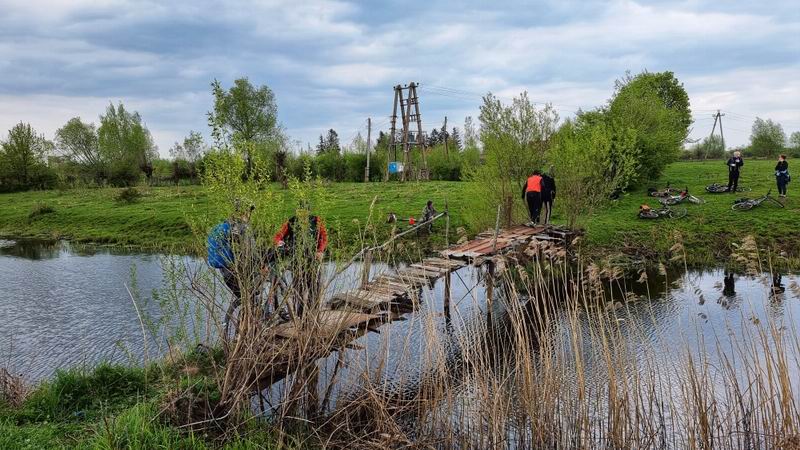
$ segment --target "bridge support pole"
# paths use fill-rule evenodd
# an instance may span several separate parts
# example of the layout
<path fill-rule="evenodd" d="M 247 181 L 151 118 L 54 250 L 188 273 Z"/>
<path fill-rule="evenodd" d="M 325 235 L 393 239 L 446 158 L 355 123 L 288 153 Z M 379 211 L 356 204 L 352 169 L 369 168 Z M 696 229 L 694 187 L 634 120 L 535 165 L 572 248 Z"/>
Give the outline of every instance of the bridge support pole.
<path fill-rule="evenodd" d="M 487 309 L 491 312 L 493 302 L 494 290 L 494 263 L 490 261 L 487 268 L 486 290 L 487 300 Z"/>
<path fill-rule="evenodd" d="M 372 258 L 372 250 L 368 250 L 364 255 L 362 271 L 361 285 L 362 287 L 366 286 L 369 282 L 370 278 L 370 273 Z"/>
<path fill-rule="evenodd" d="M 443 306 L 445 318 L 449 323 L 450 318 L 451 288 L 451 272 L 452 271 L 448 270 L 445 275 L 444 286 L 444 304 Z"/>

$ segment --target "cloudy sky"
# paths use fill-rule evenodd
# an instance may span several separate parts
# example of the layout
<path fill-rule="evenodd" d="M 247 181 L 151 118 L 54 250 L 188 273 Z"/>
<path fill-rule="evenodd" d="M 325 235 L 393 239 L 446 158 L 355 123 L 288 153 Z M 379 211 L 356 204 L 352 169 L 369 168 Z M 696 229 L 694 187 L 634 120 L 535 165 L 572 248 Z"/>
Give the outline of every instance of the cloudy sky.
<path fill-rule="evenodd" d="M 216 78 L 226 85 L 244 75 L 257 84 L 267 84 L 276 92 L 280 121 L 293 139 L 313 143 L 327 128 L 337 129 L 343 142 L 366 130 L 366 117 L 372 117 L 377 129 L 387 129 L 395 83 L 419 82 L 424 128 L 439 127 L 446 114 L 450 124 L 461 126 L 466 115 L 477 116 L 482 94 L 491 91 L 506 99 L 526 89 L 536 102 L 551 102 L 563 117 L 604 103 L 611 94 L 614 80 L 629 72 L 673 70 L 688 90 L 695 118 L 693 137 L 703 137 L 711 131 L 713 110 L 721 109 L 726 140 L 729 145 L 746 144 L 754 117 L 773 118 L 788 132 L 800 130 L 800 5 L 797 0 L 758 2 L 739 0 L 711 1 L 512 1 L 498 2 L 445 0 L 365 2 L 314 0 L 231 0 L 217 4 L 203 0 L 153 2 L 142 0 L 0 0 L 0 130 L 3 134 L 17 122 L 26 121 L 49 137 L 72 116 L 95 122 L 111 100 L 141 113 L 164 155 L 172 144 L 193 129 L 208 135 L 205 113 L 211 108 L 210 82 Z"/>

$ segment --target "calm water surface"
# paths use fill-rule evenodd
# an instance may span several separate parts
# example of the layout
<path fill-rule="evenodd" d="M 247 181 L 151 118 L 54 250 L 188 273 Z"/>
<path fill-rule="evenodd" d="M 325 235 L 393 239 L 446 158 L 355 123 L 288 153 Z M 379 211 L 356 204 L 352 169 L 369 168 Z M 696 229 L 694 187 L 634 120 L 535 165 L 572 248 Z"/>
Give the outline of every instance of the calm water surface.
<path fill-rule="evenodd" d="M 143 355 L 142 332 L 134 305 L 126 288 L 134 285 L 143 299 L 163 285 L 162 259 L 166 256 L 132 253 L 105 248 L 77 246 L 61 242 L 52 243 L 0 241 L 0 364 L 33 380 L 50 377 L 57 368 L 93 366 L 102 361 L 140 363 Z M 666 277 L 652 276 L 648 288 L 631 281 L 625 289 L 643 297 L 620 308 L 622 338 L 632 354 L 654 356 L 665 363 L 682 356 L 675 348 L 703 348 L 715 354 L 718 342 L 724 345 L 753 330 L 754 325 L 771 321 L 788 330 L 794 327 L 800 314 L 800 290 L 797 276 L 783 276 L 785 292 L 773 296 L 768 277 L 736 276 L 734 293 L 723 294 L 723 273 L 719 270 L 707 270 Z M 348 352 L 349 366 L 340 375 L 343 380 L 380 360 L 376 355 L 401 353 L 406 357 L 390 359 L 384 374 L 401 382 L 413 382 L 418 376 L 415 366 L 435 353 L 431 345 L 457 348 L 459 332 L 467 322 L 481 319 L 486 313 L 485 291 L 478 272 L 465 267 L 453 277 L 451 321 L 442 314 L 443 281 L 421 290 L 422 308 L 412 319 L 382 327 L 380 334 L 368 334 L 357 341 L 366 351 Z M 334 291 L 352 288 L 359 281 L 357 265 L 331 283 Z M 596 366 L 589 359 L 586 376 L 602 382 L 604 365 L 600 360 Z M 146 315 L 157 318 L 160 310 L 155 302 L 136 302 Z M 562 317 L 556 319 L 555 330 L 569 336 L 567 320 Z M 447 337 L 430 344 L 426 335 L 433 328 Z M 171 256 L 189 264 L 203 264 L 197 259 Z M 375 271 L 391 271 L 390 267 L 377 265 Z M 336 358 L 322 364 L 330 369 Z M 626 328 L 625 319 L 637 324 Z M 795 365 L 792 376 L 800 379 Z M 583 318 L 580 324 L 588 330 L 588 324 Z"/>

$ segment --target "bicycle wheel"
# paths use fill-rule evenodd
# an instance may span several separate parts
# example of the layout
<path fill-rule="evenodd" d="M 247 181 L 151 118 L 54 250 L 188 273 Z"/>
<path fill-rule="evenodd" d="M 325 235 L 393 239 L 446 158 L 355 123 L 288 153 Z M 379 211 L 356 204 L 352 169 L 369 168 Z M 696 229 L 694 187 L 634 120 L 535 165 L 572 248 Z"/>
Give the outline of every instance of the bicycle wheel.
<path fill-rule="evenodd" d="M 746 187 L 738 187 L 736 191 L 737 192 L 751 192 L 752 190 L 752 188 Z"/>
<path fill-rule="evenodd" d="M 680 198 L 676 197 L 667 197 L 660 200 L 660 201 L 663 205 L 667 205 L 670 206 L 678 204 L 680 202 Z"/>
<path fill-rule="evenodd" d="M 638 214 L 639 218 L 644 219 L 650 220 L 659 218 L 659 214 L 655 211 L 651 210 L 646 212 L 642 211 Z"/>
<path fill-rule="evenodd" d="M 732 205 L 731 209 L 735 211 L 741 211 L 748 210 L 752 209 L 755 205 L 752 201 L 746 201 L 742 202 L 736 203 Z"/>
<path fill-rule="evenodd" d="M 686 208 L 671 208 L 668 213 L 668 217 L 671 219 L 679 219 L 684 217 L 688 214 Z"/>
<path fill-rule="evenodd" d="M 702 199 L 691 195 L 687 197 L 687 199 L 688 201 L 695 204 L 703 204 L 706 202 Z"/>

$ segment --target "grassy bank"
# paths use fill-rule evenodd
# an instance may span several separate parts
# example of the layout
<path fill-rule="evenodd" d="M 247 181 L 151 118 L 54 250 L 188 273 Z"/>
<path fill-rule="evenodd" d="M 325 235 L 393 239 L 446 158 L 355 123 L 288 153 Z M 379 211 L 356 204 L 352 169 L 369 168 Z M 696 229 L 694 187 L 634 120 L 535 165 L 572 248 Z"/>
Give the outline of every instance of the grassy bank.
<path fill-rule="evenodd" d="M 163 250 L 190 251 L 197 242 L 189 224 L 197 217 L 212 215 L 208 196 L 202 186 L 176 187 L 140 188 L 144 195 L 138 202 L 128 204 L 115 200 L 121 189 L 90 189 L 59 191 L 39 191 L 0 195 L 0 236 L 12 237 L 56 239 L 62 238 L 82 242 L 127 245 Z M 419 218 L 427 200 L 433 200 L 437 208 L 443 209 L 446 199 L 451 207 L 461 207 L 465 202 L 462 184 L 457 182 L 433 182 L 429 183 L 337 183 L 329 185 L 326 201 L 315 209 L 344 245 L 357 240 L 359 227 L 367 219 L 373 199 L 377 197 L 374 209 L 374 220 L 382 224 L 390 211 L 402 218 L 412 216 Z M 287 218 L 292 214 L 294 202 L 287 191 L 280 191 L 276 185 L 276 190 L 284 193 L 283 213 Z M 455 213 L 451 224 L 453 230 L 463 224 Z M 377 231 L 387 233 L 391 226 L 386 225 Z M 46 205 L 51 211 L 34 213 Z"/>
<path fill-rule="evenodd" d="M 669 249 L 678 242 L 682 242 L 689 265 L 722 264 L 745 236 L 752 235 L 762 247 L 795 258 L 800 257 L 800 242 L 796 238 L 800 230 L 800 203 L 794 183 L 790 183 L 789 194 L 783 210 L 768 202 L 750 211 L 731 211 L 733 200 L 742 197 L 759 197 L 771 189 L 777 199 L 774 175 L 775 161 L 746 161 L 739 183 L 740 187 L 752 187 L 752 192 L 732 194 L 710 194 L 705 191 L 706 186 L 714 182 L 727 184 L 727 171 L 723 161 L 716 160 L 702 162 L 681 162 L 670 165 L 658 182 L 651 183 L 651 187 L 662 189 L 669 183 L 672 187 L 683 188 L 688 187 L 690 192 L 707 202 L 701 205 L 687 203 L 678 205 L 687 209 L 687 216 L 681 219 L 641 220 L 637 218 L 638 207 L 645 202 L 652 207 L 659 207 L 657 199 L 647 197 L 646 187 L 630 192 L 586 221 L 586 244 L 590 253 L 601 255 L 625 250 L 642 254 L 654 253 L 663 258 L 669 256 Z"/>
<path fill-rule="evenodd" d="M 650 184 L 661 189 L 668 183 L 674 187 L 689 187 L 690 191 L 706 200 L 704 205 L 686 205 L 688 217 L 678 220 L 642 221 L 635 216 L 641 203 L 657 206 L 657 199 L 647 198 L 645 187 L 632 191 L 586 220 L 584 224 L 587 230 L 584 251 L 590 254 L 603 255 L 623 249 L 651 256 L 668 257 L 669 250 L 676 242 L 676 231 L 685 245 L 689 264 L 719 263 L 731 252 L 732 244 L 751 234 L 764 246 L 784 251 L 795 258 L 800 254 L 800 243 L 794 238 L 800 230 L 799 216 L 800 204 L 791 193 L 783 210 L 767 204 L 748 212 L 731 212 L 730 205 L 735 197 L 761 195 L 774 186 L 773 161 L 746 161 L 739 185 L 753 188 L 749 194 L 707 194 L 703 188 L 711 182 L 727 182 L 727 173 L 723 161 L 715 160 L 704 162 L 681 162 L 670 165 L 661 179 Z M 32 192 L 0 195 L 0 235 L 10 237 L 63 238 L 79 241 L 129 245 L 176 251 L 190 251 L 196 243 L 189 224 L 192 218 L 209 213 L 209 200 L 202 186 L 165 188 L 142 188 L 145 195 L 138 203 L 128 204 L 115 201 L 120 189 L 104 189 Z M 451 230 L 463 226 L 475 233 L 464 221 L 462 212 L 470 206 L 466 182 L 430 182 L 426 183 L 335 183 L 328 186 L 329 199 L 317 210 L 337 233 L 338 244 L 345 245 L 354 242 L 375 198 L 374 217 L 380 225 L 389 211 L 396 212 L 400 217 L 419 216 L 426 200 L 432 199 L 440 210 L 447 199 L 451 213 Z M 285 216 L 290 215 L 294 202 L 287 198 L 283 205 Z M 444 244 L 444 237 L 439 233 L 433 237 L 434 244 Z M 378 234 L 388 234 L 389 226 L 381 225 Z M 40 214 L 32 213 L 42 205 L 50 207 Z M 554 220 L 559 223 L 560 215 L 557 210 Z"/>
<path fill-rule="evenodd" d="M 299 446 L 297 439 L 289 436 L 279 439 L 268 432 L 268 428 L 253 420 L 251 425 L 232 435 L 223 436 L 208 432 L 196 433 L 185 428 L 181 429 L 171 423 L 169 400 L 181 391 L 209 389 L 206 395 L 213 396 L 214 392 L 207 380 L 210 362 L 209 353 L 195 352 L 178 359 L 150 365 L 146 368 L 102 364 L 90 371 L 72 370 L 58 372 L 53 379 L 38 386 L 22 398 L 10 398 L 0 389 L 0 448 L 12 449 L 76 448 L 80 449 L 157 448 L 169 449 L 178 448 L 204 449 L 208 448 L 249 449 L 295 448 Z"/>

